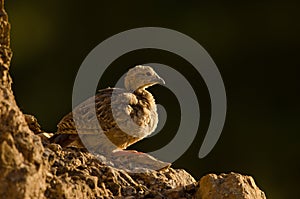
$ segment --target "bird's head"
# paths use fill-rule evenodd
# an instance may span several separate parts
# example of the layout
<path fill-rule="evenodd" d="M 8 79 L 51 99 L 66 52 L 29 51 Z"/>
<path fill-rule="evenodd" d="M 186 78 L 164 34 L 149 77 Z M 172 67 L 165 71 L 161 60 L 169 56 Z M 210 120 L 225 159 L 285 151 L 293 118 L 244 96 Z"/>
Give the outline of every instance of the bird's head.
<path fill-rule="evenodd" d="M 125 77 L 125 87 L 127 90 L 134 91 L 138 89 L 144 89 L 150 86 L 157 84 L 165 84 L 164 80 L 160 77 L 159 76 L 150 66 L 146 66 L 138 65 L 128 71 Z"/>

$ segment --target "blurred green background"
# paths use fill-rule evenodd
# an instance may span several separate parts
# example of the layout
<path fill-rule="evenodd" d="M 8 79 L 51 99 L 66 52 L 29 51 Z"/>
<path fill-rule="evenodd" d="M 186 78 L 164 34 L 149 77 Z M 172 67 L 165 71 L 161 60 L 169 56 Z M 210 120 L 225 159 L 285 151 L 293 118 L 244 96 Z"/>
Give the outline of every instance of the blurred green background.
<path fill-rule="evenodd" d="M 12 27 L 11 36 L 11 45 L 14 52 L 11 71 L 14 82 L 13 86 L 17 102 L 23 111 L 35 115 L 46 131 L 55 132 L 58 121 L 71 110 L 71 102 L 72 88 L 77 71 L 85 57 L 98 43 L 115 34 L 128 29 L 147 26 L 156 26 L 174 29 L 188 35 L 199 42 L 208 52 L 214 60 L 222 75 L 227 92 L 228 108 L 226 123 L 220 139 L 211 153 L 203 159 L 198 159 L 198 152 L 209 121 L 209 100 L 206 88 L 200 76 L 195 75 L 188 63 L 172 54 L 153 50 L 136 51 L 125 55 L 113 63 L 107 73 L 114 74 L 101 79 L 100 87 L 112 86 L 122 72 L 135 65 L 147 62 L 158 62 L 169 65 L 182 72 L 192 82 L 196 80 L 200 84 L 195 86 L 199 96 L 203 96 L 200 103 L 201 115 L 200 129 L 196 138 L 189 150 L 173 165 L 177 168 L 184 168 L 198 179 L 205 174 L 235 171 L 240 173 L 252 175 L 261 189 L 265 191 L 268 198 L 276 199 L 285 198 L 297 198 L 300 174 L 299 131 L 300 114 L 299 53 L 299 5 L 298 1 L 228 2 L 207 1 L 202 3 L 164 0 L 160 2 L 156 1 L 105 2 L 93 0 L 88 1 L 70 0 L 61 1 L 57 0 L 41 1 L 25 0 L 27 1 L 6 1 L 6 7 Z M 167 120 L 166 127 L 157 135 L 131 147 L 143 151 L 150 151 L 163 146 L 172 138 L 172 134 L 177 132 Z M 162 104 L 167 104 L 166 96 L 172 95 L 166 91 L 162 94 L 160 86 L 151 89 Z M 172 99 L 170 104 L 174 103 L 174 113 L 168 113 L 173 121 L 179 121 L 176 100 Z"/>

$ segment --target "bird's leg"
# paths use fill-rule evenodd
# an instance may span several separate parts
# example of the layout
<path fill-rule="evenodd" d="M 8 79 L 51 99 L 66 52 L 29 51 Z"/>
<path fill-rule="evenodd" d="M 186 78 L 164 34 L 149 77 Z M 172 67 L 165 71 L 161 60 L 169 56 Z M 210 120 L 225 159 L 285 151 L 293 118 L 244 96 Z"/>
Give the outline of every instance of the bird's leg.
<path fill-rule="evenodd" d="M 127 150 L 117 149 L 113 151 L 113 154 L 116 155 L 120 155 L 123 156 L 121 155 L 136 154 L 143 154 L 145 153 L 134 150 Z"/>

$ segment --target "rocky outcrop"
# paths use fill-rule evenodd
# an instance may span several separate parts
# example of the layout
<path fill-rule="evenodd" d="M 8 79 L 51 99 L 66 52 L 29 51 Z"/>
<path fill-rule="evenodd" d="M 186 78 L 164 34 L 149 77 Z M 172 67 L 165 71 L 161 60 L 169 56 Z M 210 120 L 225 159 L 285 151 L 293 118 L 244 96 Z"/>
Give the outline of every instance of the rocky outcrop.
<path fill-rule="evenodd" d="M 5 186 L 0 187 L 5 194 L 5 187 L 15 187 L 16 192 L 24 189 L 28 194 L 23 195 L 10 193 L 3 198 L 45 198 L 49 199 L 64 198 L 70 199 L 77 198 L 188 198 L 211 199 L 225 198 L 232 199 L 266 199 L 265 194 L 256 186 L 252 177 L 234 173 L 217 175 L 211 174 L 205 176 L 198 182 L 188 173 L 184 170 L 180 169 L 166 168 L 159 171 L 150 170 L 138 173 L 131 173 L 124 170 L 115 168 L 106 164 L 98 157 L 83 149 L 73 148 L 62 148 L 60 145 L 47 142 L 47 133 L 41 131 L 34 117 L 26 115 L 26 119 L 32 131 L 38 134 L 20 134 L 16 140 L 11 136 L 4 137 L 2 133 L 1 152 L 1 163 L 5 162 L 6 168 L 13 168 L 17 161 L 19 165 L 24 164 L 23 168 L 15 171 L 7 170 L 12 172 L 5 178 Z M 25 139 L 27 143 L 23 143 L 22 154 L 7 147 L 7 142 L 12 146 L 19 146 Z M 30 154 L 35 157 L 29 158 L 30 162 L 26 162 L 23 154 Z M 33 148 L 38 149 L 38 154 L 33 153 Z M 28 165 L 35 165 L 33 172 Z M 9 157 L 20 157 L 11 160 Z"/>
<path fill-rule="evenodd" d="M 28 127 L 23 114 L 18 107 L 15 101 L 11 86 L 12 81 L 9 72 L 10 63 L 12 55 L 10 47 L 10 36 L 9 34 L 10 26 L 6 12 L 4 10 L 4 0 L 0 0 L 0 198 L 36 198 L 43 197 L 43 193 L 45 189 L 45 183 L 39 183 L 45 180 L 46 161 L 42 157 L 44 148 L 39 137 L 33 134 L 31 130 Z"/>
<path fill-rule="evenodd" d="M 200 182 L 200 187 L 197 191 L 196 198 L 209 199 L 223 198 L 230 199 L 266 199 L 264 192 L 259 189 L 256 185 L 253 178 L 251 176 L 247 176 L 235 173 L 217 175 L 215 174 L 209 174 L 201 178 Z"/>
<path fill-rule="evenodd" d="M 62 149 L 59 145 L 51 144 L 49 147 L 45 148 L 44 158 L 49 162 L 49 168 L 45 184 L 47 187 L 45 194 L 45 198 L 98 198 L 125 197 L 142 198 L 161 198 L 170 194 L 174 194 L 170 190 L 182 187 L 194 185 L 196 187 L 197 183 L 193 177 L 185 171 L 180 169 L 174 169 L 170 168 L 163 171 L 151 171 L 140 173 L 129 173 L 123 170 L 117 169 L 103 164 L 95 157 L 91 154 L 82 150 L 75 148 Z M 186 198 L 191 198 L 193 193 L 191 194 L 186 193 Z"/>

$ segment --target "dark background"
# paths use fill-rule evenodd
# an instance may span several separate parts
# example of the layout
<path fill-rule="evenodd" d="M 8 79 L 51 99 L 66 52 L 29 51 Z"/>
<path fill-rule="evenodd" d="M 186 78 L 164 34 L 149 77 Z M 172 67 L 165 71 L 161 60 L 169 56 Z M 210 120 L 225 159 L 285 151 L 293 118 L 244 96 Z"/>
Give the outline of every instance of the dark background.
<path fill-rule="evenodd" d="M 221 2 L 209 1 L 202 3 L 171 1 L 138 1 L 106 3 L 98 1 L 60 0 L 42 1 L 25 0 L 27 1 L 6 1 L 6 7 L 12 27 L 12 48 L 14 53 L 11 71 L 14 82 L 13 86 L 17 102 L 24 112 L 34 114 L 46 131 L 55 132 L 58 121 L 71 110 L 71 102 L 72 88 L 77 71 L 85 57 L 98 43 L 115 34 L 128 29 L 147 26 L 155 26 L 173 29 L 188 35 L 200 43 L 208 52 L 214 60 L 222 75 L 227 92 L 228 108 L 226 123 L 219 141 L 211 153 L 203 159 L 198 159 L 197 155 L 209 120 L 209 100 L 206 88 L 200 76 L 194 75 L 190 65 L 173 54 L 151 50 L 137 51 L 124 55 L 114 62 L 107 73 L 115 75 L 105 76 L 100 82 L 100 87 L 104 88 L 113 84 L 121 73 L 134 65 L 149 62 L 161 62 L 181 71 L 192 83 L 195 79 L 199 80 L 199 85 L 194 85 L 199 96 L 203 96 L 200 104 L 203 114 L 198 135 L 190 149 L 173 165 L 177 168 L 184 168 L 197 179 L 207 173 L 236 172 L 252 175 L 258 184 L 266 193 L 268 198 L 276 199 L 285 198 L 297 198 L 300 173 L 299 132 L 300 92 L 299 75 L 299 4 L 291 1 L 249 2 L 236 3 L 225 1 Z M 150 151 L 163 146 L 172 138 L 172 132 L 176 133 L 176 129 L 168 122 L 160 134 L 131 147 L 143 151 Z M 178 106 L 169 91 L 158 86 L 151 89 L 161 103 L 166 105 L 169 99 L 174 108 L 168 108 L 168 114 L 173 116 L 171 121 L 179 121 Z"/>

